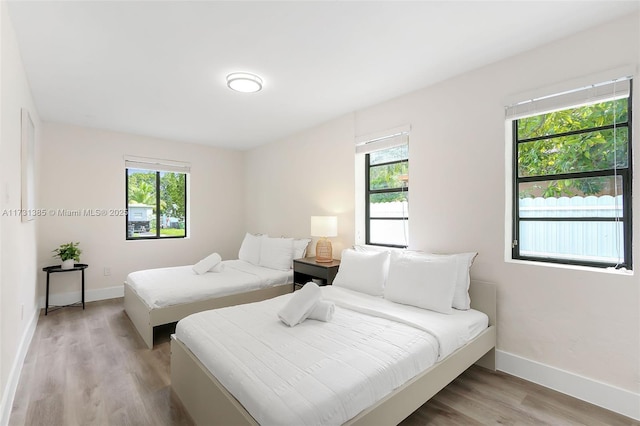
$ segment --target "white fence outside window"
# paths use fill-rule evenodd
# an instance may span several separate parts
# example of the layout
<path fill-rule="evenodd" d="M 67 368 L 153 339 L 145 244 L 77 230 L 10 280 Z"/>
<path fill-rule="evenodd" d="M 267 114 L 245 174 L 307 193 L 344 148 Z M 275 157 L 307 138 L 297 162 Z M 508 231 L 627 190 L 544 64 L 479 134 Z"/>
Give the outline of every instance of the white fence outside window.
<path fill-rule="evenodd" d="M 620 221 L 596 222 L 567 221 L 559 222 L 537 221 L 520 221 L 520 236 L 519 240 L 520 254 L 525 256 L 548 257 L 618 263 L 624 262 L 623 246 L 624 237 L 622 217 L 623 207 L 622 195 L 615 197 L 607 195 L 603 196 L 544 198 L 540 197 L 519 199 L 520 217 L 532 218 L 541 217 L 549 218 L 558 217 L 619 217 Z"/>
<path fill-rule="evenodd" d="M 403 246 L 408 245 L 408 220 L 378 220 L 372 219 L 370 222 L 370 241 L 373 243 L 382 243 Z M 370 217 L 395 217 L 397 218 L 408 216 L 408 201 L 393 201 L 395 202 L 370 203 Z"/>
<path fill-rule="evenodd" d="M 520 221 L 520 254 L 524 256 L 549 257 L 616 263 L 623 263 L 623 222 L 619 221 L 603 222 L 586 222 L 578 221 L 572 222 Z M 544 198 L 540 197 L 519 199 L 520 217 L 530 218 L 577 217 L 622 217 L 623 203 L 621 195 L 615 197 L 607 195 L 601 196 Z M 400 245 L 408 244 L 408 223 L 404 221 L 373 220 L 371 224 L 372 241 L 385 241 Z M 371 203 L 370 211 L 371 217 L 401 217 L 408 214 L 408 202 L 388 202 L 386 203 Z"/>

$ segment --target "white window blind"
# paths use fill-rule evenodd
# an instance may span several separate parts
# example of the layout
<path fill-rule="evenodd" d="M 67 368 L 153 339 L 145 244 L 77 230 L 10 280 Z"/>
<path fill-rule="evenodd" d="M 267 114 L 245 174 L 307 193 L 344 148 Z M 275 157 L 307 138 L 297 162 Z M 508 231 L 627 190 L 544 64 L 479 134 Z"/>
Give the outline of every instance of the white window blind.
<path fill-rule="evenodd" d="M 170 160 L 152 158 L 133 156 L 124 156 L 125 163 L 125 167 L 129 169 L 140 169 L 167 172 L 190 173 L 191 164 L 187 162 L 183 162 Z"/>
<path fill-rule="evenodd" d="M 630 93 L 630 77 L 620 78 L 554 94 L 521 101 L 506 107 L 505 112 L 506 118 L 512 120 L 569 108 L 582 105 L 601 102 L 609 100 L 628 97 Z"/>
<path fill-rule="evenodd" d="M 410 128 L 410 126 L 403 126 L 394 129 L 367 135 L 356 137 L 356 146 L 355 148 L 356 154 L 365 154 L 380 150 L 408 144 Z"/>

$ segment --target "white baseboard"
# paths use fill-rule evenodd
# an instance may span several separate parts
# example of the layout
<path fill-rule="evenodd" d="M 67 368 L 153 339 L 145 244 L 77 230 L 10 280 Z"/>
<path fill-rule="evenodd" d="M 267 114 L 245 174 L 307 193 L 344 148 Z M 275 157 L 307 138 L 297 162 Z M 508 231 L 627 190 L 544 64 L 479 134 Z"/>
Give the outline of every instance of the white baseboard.
<path fill-rule="evenodd" d="M 17 354 L 9 374 L 6 387 L 2 393 L 2 399 L 0 403 L 0 425 L 4 426 L 8 425 L 13 405 L 14 398 L 16 393 L 23 365 L 31 342 L 35 332 L 40 311 L 36 309 L 21 339 Z"/>
<path fill-rule="evenodd" d="M 85 291 L 85 302 L 90 302 L 115 298 L 124 297 L 124 285 L 117 286 Z M 80 302 L 82 298 L 80 291 L 75 291 L 73 292 L 50 294 L 49 303 L 50 306 L 62 306 Z M 39 302 L 42 309 L 45 305 L 45 296 L 41 296 Z"/>
<path fill-rule="evenodd" d="M 496 368 L 501 371 L 541 385 L 620 414 L 640 421 L 640 394 L 623 389 L 534 361 L 510 353 L 496 350 Z"/>

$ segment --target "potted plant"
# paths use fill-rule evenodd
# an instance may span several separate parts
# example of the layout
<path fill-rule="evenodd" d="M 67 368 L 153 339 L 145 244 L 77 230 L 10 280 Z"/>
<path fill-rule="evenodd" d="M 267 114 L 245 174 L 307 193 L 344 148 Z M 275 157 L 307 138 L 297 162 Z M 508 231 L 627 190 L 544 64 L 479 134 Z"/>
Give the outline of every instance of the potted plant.
<path fill-rule="evenodd" d="M 80 254 L 83 252 L 78 248 L 79 242 L 69 242 L 71 243 L 61 244 L 59 248 L 53 250 L 54 254 L 54 257 L 59 257 L 62 261 L 62 269 L 70 269 L 74 268 L 75 262 L 80 262 Z"/>

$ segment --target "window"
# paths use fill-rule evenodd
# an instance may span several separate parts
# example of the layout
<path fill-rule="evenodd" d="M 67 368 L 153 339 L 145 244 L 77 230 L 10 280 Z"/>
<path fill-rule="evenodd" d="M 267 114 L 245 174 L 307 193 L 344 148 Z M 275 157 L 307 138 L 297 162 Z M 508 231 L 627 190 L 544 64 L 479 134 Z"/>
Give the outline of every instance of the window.
<path fill-rule="evenodd" d="M 408 204 L 409 191 L 408 178 L 409 162 L 408 130 L 392 131 L 390 135 L 366 141 L 356 146 L 356 153 L 364 156 L 364 197 L 364 244 L 404 248 L 408 246 L 408 223 L 409 219 Z"/>
<path fill-rule="evenodd" d="M 519 110 L 534 111 L 520 114 L 513 108 L 506 113 L 518 117 L 512 118 L 513 150 L 513 229 L 512 258 L 519 259 L 601 267 L 632 268 L 631 252 L 632 232 L 631 193 L 632 174 L 631 165 L 631 79 L 621 79 L 550 97 L 531 101 Z"/>
<path fill-rule="evenodd" d="M 188 167 L 178 167 L 141 161 L 126 161 L 126 195 L 127 209 L 126 236 L 128 240 L 165 238 L 183 238 L 187 236 L 187 175 Z"/>
<path fill-rule="evenodd" d="M 365 162 L 366 176 L 366 244 L 407 248 L 408 242 L 408 155 L 408 145 L 403 145 L 366 154 Z"/>

